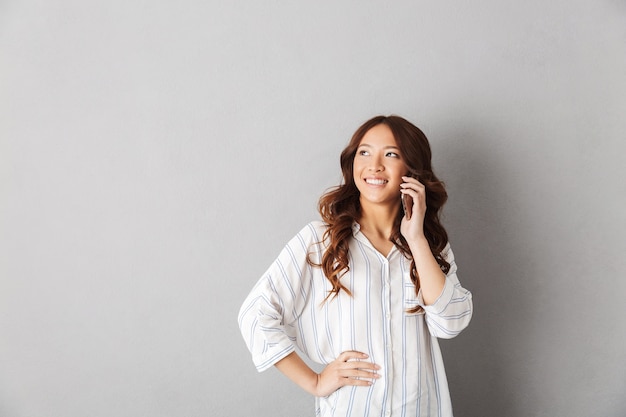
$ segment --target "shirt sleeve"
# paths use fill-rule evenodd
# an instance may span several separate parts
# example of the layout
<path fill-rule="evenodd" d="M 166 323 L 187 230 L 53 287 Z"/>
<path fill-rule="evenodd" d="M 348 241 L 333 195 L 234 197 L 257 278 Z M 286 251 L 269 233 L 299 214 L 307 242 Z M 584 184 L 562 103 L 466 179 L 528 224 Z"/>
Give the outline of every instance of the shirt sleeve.
<path fill-rule="evenodd" d="M 445 258 L 450 264 L 450 268 L 446 276 L 444 288 L 440 296 L 432 305 L 425 305 L 422 297 L 421 288 L 418 294 L 418 304 L 425 310 L 425 319 L 431 335 L 438 338 L 449 339 L 456 336 L 467 327 L 471 319 L 473 312 L 473 304 L 471 292 L 462 287 L 457 276 L 457 268 L 453 253 L 449 244 L 444 249 L 443 254 Z"/>
<path fill-rule="evenodd" d="M 308 294 L 306 282 L 310 281 L 311 273 L 307 260 L 308 252 L 313 251 L 319 239 L 313 224 L 309 224 L 296 235 L 285 247 L 254 287 L 241 306 L 238 318 L 240 329 L 258 372 L 266 370 L 295 350 L 296 344 L 297 321 L 305 305 Z"/>

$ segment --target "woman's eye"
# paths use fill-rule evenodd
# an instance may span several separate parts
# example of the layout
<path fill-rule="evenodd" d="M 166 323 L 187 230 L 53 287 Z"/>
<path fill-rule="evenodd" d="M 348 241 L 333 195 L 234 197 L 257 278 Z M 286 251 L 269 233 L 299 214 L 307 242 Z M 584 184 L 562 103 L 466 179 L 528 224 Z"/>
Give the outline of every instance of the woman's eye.
<path fill-rule="evenodd" d="M 398 154 L 394 152 L 388 152 L 386 155 L 386 156 L 395 158 L 399 158 L 400 157 L 399 154 Z"/>
<path fill-rule="evenodd" d="M 360 150 L 358 154 L 362 156 L 366 156 L 369 155 L 369 152 L 365 150 Z"/>

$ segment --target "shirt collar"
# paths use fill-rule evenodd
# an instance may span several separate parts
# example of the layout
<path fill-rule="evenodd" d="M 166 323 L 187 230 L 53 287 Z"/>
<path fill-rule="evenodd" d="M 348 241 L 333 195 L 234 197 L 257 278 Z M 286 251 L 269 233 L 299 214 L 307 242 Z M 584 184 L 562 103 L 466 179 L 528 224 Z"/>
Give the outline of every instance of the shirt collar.
<path fill-rule="evenodd" d="M 373 246 L 369 241 L 365 235 L 360 232 L 360 224 L 355 220 L 352 225 L 352 232 L 355 239 L 360 241 L 366 244 L 373 249 L 376 250 Z M 382 254 L 385 258 L 389 259 L 394 253 L 398 252 L 398 248 L 394 245 L 391 250 L 388 254 Z"/>

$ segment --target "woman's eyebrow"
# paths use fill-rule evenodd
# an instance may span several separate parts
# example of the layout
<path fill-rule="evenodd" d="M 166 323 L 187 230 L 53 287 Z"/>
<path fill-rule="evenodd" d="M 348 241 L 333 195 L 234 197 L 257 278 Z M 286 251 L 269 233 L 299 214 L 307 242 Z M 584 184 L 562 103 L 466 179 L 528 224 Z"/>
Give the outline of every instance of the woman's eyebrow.
<path fill-rule="evenodd" d="M 384 146 L 383 149 L 394 149 L 399 150 L 399 147 L 398 147 L 394 145 L 387 145 L 389 146 Z M 360 147 L 367 147 L 371 148 L 374 146 L 364 143 L 363 143 L 358 146 Z"/>

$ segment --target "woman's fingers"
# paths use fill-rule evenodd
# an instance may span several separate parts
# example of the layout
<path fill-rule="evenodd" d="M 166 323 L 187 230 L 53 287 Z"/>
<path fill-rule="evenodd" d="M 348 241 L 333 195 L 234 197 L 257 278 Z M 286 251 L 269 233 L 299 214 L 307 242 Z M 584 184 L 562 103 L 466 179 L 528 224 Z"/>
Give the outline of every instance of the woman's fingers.
<path fill-rule="evenodd" d="M 364 360 L 369 356 L 364 353 L 356 351 L 345 351 L 338 358 L 339 361 L 343 362 L 337 371 L 339 376 L 348 380 L 346 384 L 353 385 L 366 385 L 370 379 L 373 379 L 381 377 L 376 373 L 380 368 L 380 366 L 372 362 Z M 364 378 L 364 380 L 359 378 Z"/>
<path fill-rule="evenodd" d="M 376 370 L 374 370 L 351 369 L 353 370 L 344 370 L 342 373 L 344 378 L 353 379 L 361 379 L 361 378 L 366 380 L 371 379 L 376 379 L 380 377 L 380 374 L 376 374 Z"/>
<path fill-rule="evenodd" d="M 400 190 L 402 194 L 406 195 L 410 195 L 413 199 L 413 206 L 417 208 L 418 212 L 423 211 L 425 207 L 426 197 L 426 191 L 425 186 L 416 179 L 409 177 L 402 177 L 405 182 L 400 185 L 401 189 Z"/>
<path fill-rule="evenodd" d="M 341 368 L 347 376 L 367 376 L 373 374 L 381 368 L 378 365 L 370 362 L 348 362 Z"/>
<path fill-rule="evenodd" d="M 345 362 L 349 361 L 351 359 L 364 359 L 368 358 L 368 355 L 362 352 L 356 351 L 343 351 L 337 358 L 337 360 Z"/>
<path fill-rule="evenodd" d="M 364 385 L 363 382 L 367 383 L 369 379 L 373 379 L 381 377 L 376 373 L 380 368 L 380 366 L 372 362 L 362 360 L 368 358 L 368 355 L 361 352 L 350 351 L 348 352 L 344 352 L 340 357 L 343 362 L 344 362 L 338 372 L 341 377 L 349 379 L 348 385 Z M 364 377 L 365 381 L 361 379 L 359 379 Z"/>
<path fill-rule="evenodd" d="M 342 353 L 332 362 L 328 364 L 318 377 L 318 381 L 316 390 L 320 396 L 325 396 L 333 392 L 340 387 L 348 385 L 353 386 L 364 386 L 371 385 L 375 379 L 381 377 L 376 373 L 380 368 L 380 366 L 367 360 L 369 358 L 366 353 L 355 351 L 347 351 Z"/>
<path fill-rule="evenodd" d="M 344 369 L 352 369 L 356 368 L 361 369 L 370 369 L 374 370 L 381 369 L 378 365 L 374 363 L 369 361 L 364 360 L 370 357 L 363 352 L 353 351 L 344 351 L 336 360 L 345 363 Z"/>
<path fill-rule="evenodd" d="M 402 188 L 419 188 L 423 189 L 425 188 L 423 184 L 418 180 L 414 178 L 405 176 L 402 177 L 402 178 L 404 182 L 401 185 Z"/>

